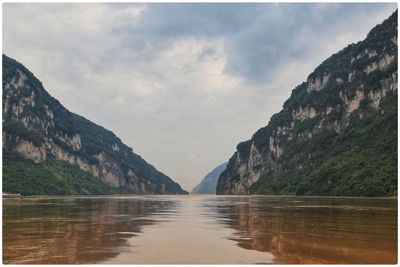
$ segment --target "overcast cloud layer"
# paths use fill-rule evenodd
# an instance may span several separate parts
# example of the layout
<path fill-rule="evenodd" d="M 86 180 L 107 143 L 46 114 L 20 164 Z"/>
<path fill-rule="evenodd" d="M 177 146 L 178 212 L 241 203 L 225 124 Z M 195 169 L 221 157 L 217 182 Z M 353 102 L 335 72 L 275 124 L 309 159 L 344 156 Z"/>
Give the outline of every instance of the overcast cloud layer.
<path fill-rule="evenodd" d="M 32 4 L 7 3 L 3 5 L 3 53 L 20 61 L 40 79 L 48 91 L 69 109 L 112 131 L 150 163 L 189 190 L 214 167 L 229 159 L 239 142 L 249 139 L 257 129 L 267 124 L 271 115 L 279 111 L 295 86 L 305 80 L 310 72 L 325 59 L 349 44 L 364 39 L 371 28 L 385 19 L 397 8 L 396 4 L 167 4 Z"/>

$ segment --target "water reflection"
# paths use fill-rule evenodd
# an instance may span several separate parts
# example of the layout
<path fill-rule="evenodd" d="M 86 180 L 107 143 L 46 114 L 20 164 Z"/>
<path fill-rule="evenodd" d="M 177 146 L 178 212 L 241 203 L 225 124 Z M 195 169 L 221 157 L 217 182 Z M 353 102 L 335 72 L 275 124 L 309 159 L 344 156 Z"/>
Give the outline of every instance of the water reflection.
<path fill-rule="evenodd" d="M 271 263 L 273 258 L 271 253 L 254 250 L 245 250 L 239 247 L 230 239 L 234 233 L 233 229 L 219 222 L 219 214 L 215 208 L 221 197 L 194 196 L 171 196 L 167 199 L 173 199 L 177 207 L 173 213 L 169 211 L 163 214 L 153 214 L 148 217 L 157 221 L 162 220 L 162 222 L 144 227 L 142 232 L 128 240 L 130 250 L 123 251 L 117 256 L 110 259 L 103 263 L 110 264 L 220 264 L 227 264 Z"/>
<path fill-rule="evenodd" d="M 242 197 L 232 199 L 218 205 L 218 211 L 221 216 L 222 222 L 237 231 L 232 239 L 242 248 L 268 252 L 274 254 L 274 263 L 397 263 L 397 199 L 336 198 L 266 197 Z"/>
<path fill-rule="evenodd" d="M 232 196 L 190 196 L 77 197 L 3 199 L 3 263 L 130 263 L 282 263 L 397 263 L 397 199 L 359 198 Z"/>
<path fill-rule="evenodd" d="M 141 231 L 141 227 L 155 223 L 147 218 L 149 214 L 165 211 L 174 207 L 174 202 L 163 200 L 154 200 L 135 198 L 106 198 L 55 198 L 8 200 L 3 199 L 3 263 L 91 263 L 95 263 L 115 256 L 126 248 L 126 240 Z"/>

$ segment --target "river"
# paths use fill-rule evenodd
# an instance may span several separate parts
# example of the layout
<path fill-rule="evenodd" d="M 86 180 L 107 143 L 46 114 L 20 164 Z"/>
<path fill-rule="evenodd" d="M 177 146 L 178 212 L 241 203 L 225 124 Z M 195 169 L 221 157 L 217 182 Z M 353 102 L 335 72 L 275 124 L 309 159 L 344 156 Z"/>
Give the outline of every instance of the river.
<path fill-rule="evenodd" d="M 397 263 L 397 198 L 294 197 L 193 195 L 177 196 L 141 195 L 134 196 L 60 197 L 26 197 L 11 199 L 3 199 L 3 263 L 24 264 L 52 264 L 89 263 L 104 264 L 163 263 L 167 264 L 194 263 L 234 264 L 263 263 Z"/>

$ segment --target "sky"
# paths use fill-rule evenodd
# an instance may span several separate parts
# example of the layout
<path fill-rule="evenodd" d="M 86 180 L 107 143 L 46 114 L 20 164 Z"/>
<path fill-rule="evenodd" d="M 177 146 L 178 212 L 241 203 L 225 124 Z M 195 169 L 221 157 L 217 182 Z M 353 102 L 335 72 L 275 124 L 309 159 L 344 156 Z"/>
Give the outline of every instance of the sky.
<path fill-rule="evenodd" d="M 356 4 L 324 3 L 300 4 L 286 3 L 226 4 L 204 3 L 197 4 L 87 3 L 4 3 L 3 8 L 3 53 L 21 62 L 41 80 L 46 90 L 72 112 L 79 114 L 113 132 L 126 144 L 159 170 L 178 182 L 185 189 L 190 191 L 208 172 L 231 157 L 238 143 L 249 139 L 256 130 L 266 125 L 273 114 L 279 112 L 294 87 L 307 79 L 308 75 L 324 60 L 348 45 L 364 39 L 371 28 L 380 23 L 397 9 L 396 3 L 360 3 Z"/>

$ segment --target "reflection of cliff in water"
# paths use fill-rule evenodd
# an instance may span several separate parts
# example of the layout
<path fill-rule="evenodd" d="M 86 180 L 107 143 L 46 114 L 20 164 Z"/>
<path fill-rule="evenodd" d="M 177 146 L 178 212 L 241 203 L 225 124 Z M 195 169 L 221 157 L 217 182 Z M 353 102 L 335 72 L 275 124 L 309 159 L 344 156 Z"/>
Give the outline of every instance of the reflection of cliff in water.
<path fill-rule="evenodd" d="M 16 202 L 15 200 L 9 203 L 3 200 L 3 263 L 55 263 L 59 264 L 80 263 L 95 263 L 115 256 L 121 251 L 128 248 L 125 240 L 140 231 L 142 226 L 155 223 L 145 217 L 153 213 L 163 212 L 171 207 L 174 203 L 166 201 L 148 201 L 132 198 L 108 198 L 35 199 L 22 199 Z"/>
<path fill-rule="evenodd" d="M 253 199 L 245 197 L 240 197 L 230 204 L 219 206 L 218 210 L 222 216 L 222 221 L 237 231 L 233 239 L 241 248 L 269 252 L 275 256 L 275 263 L 397 263 L 397 199 L 373 199 L 371 207 L 368 199 L 312 198 L 265 198 Z"/>

